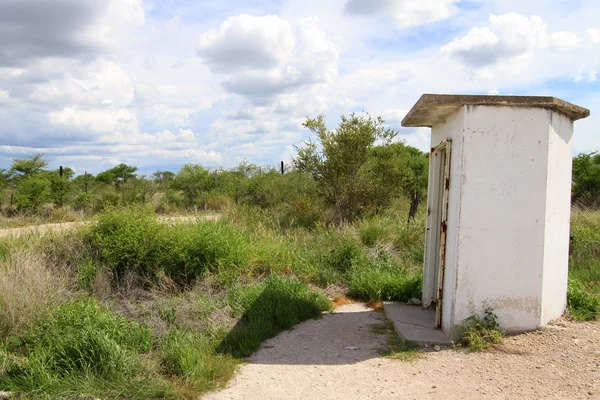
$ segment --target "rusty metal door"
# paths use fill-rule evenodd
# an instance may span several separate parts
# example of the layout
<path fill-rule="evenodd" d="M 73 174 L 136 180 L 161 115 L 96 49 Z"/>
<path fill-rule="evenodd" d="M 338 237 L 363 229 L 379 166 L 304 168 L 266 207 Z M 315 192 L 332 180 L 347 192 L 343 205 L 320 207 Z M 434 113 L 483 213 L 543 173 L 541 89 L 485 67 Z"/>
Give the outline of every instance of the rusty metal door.
<path fill-rule="evenodd" d="M 443 290 L 444 273 L 445 269 L 446 241 L 448 214 L 448 203 L 450 183 L 450 159 L 451 141 L 447 139 L 431 149 L 430 164 L 430 183 L 428 195 L 428 213 L 423 293 L 423 308 L 435 307 L 435 327 L 440 329 L 442 318 Z"/>

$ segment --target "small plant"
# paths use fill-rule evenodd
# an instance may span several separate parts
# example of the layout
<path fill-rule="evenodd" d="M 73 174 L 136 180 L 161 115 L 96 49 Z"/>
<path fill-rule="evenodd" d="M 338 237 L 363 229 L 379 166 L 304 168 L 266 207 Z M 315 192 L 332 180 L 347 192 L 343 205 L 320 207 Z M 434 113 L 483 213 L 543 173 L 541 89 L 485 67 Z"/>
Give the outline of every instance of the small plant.
<path fill-rule="evenodd" d="M 481 351 L 495 344 L 502 344 L 504 334 L 501 330 L 496 315 L 491 308 L 486 308 L 484 311 L 484 315 L 483 319 L 476 315 L 471 316 L 464 321 L 465 330 L 463 336 L 462 342 L 471 352 Z"/>

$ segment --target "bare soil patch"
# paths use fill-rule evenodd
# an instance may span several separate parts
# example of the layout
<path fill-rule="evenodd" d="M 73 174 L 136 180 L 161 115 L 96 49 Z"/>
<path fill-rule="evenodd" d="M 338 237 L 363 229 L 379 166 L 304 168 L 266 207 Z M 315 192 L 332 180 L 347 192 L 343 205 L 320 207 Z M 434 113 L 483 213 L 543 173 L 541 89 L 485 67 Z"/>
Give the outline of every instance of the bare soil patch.
<path fill-rule="evenodd" d="M 59 232 L 72 229 L 77 226 L 93 223 L 89 221 L 80 221 L 76 222 L 54 223 L 48 224 L 34 225 L 30 226 L 15 228 L 0 229 L 0 237 L 11 236 L 17 237 L 26 234 L 43 234 L 47 232 Z M 161 222 L 173 224 L 185 222 L 192 222 L 200 220 L 205 220 L 214 221 L 219 219 L 220 215 L 218 214 L 207 214 L 209 215 L 193 216 L 158 217 Z"/>

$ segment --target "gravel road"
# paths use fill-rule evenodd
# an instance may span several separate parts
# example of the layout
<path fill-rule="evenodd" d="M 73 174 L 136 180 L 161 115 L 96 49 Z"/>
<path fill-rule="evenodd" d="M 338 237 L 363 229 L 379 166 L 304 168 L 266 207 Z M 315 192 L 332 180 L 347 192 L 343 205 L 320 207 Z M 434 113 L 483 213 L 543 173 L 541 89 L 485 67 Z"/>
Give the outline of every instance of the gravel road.
<path fill-rule="evenodd" d="M 419 359 L 411 362 L 381 358 L 376 351 L 385 343 L 385 336 L 373 332 L 369 326 L 383 323 L 385 316 L 360 304 L 350 304 L 338 308 L 336 312 L 318 319 L 306 321 L 268 341 L 243 365 L 224 390 L 209 394 L 204 398 L 212 400 L 241 399 L 459 399 L 600 399 L 600 322 L 578 323 L 560 320 L 543 330 L 506 338 L 503 345 L 482 353 L 474 353 L 448 348 L 438 352 L 425 348 Z M 357 350 L 345 350 L 352 345 Z"/>

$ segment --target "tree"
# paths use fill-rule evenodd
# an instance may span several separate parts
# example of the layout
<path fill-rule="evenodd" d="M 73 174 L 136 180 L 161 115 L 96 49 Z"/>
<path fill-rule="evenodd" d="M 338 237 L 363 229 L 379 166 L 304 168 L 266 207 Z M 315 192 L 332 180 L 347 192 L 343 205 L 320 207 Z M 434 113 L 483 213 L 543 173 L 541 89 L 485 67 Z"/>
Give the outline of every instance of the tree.
<path fill-rule="evenodd" d="M 103 183 L 110 184 L 114 184 L 118 187 L 120 187 L 120 182 L 124 180 L 126 181 L 135 177 L 136 175 L 137 167 L 131 166 L 121 163 L 121 164 L 100 173 L 96 176 L 96 180 Z"/>
<path fill-rule="evenodd" d="M 62 207 L 65 203 L 72 186 L 71 178 L 73 177 L 74 173 L 72 169 L 67 167 L 63 169 L 63 174 L 61 178 L 60 174 L 60 170 L 56 170 L 49 173 L 50 177 L 50 200 L 55 204 Z"/>
<path fill-rule="evenodd" d="M 38 153 L 28 158 L 22 159 L 13 159 L 10 172 L 12 176 L 19 177 L 29 177 L 38 172 L 40 172 L 48 165 L 48 161 L 43 158 L 43 153 Z"/>
<path fill-rule="evenodd" d="M 208 170 L 197 164 L 190 164 L 188 163 L 183 166 L 177 174 L 173 182 L 173 189 L 182 191 L 187 205 L 189 206 L 198 205 L 203 205 L 202 193 L 208 191 L 211 187 L 211 181 Z"/>
<path fill-rule="evenodd" d="M 600 203 L 600 155 L 596 152 L 582 153 L 573 158 L 572 191 L 572 201 L 588 206 L 598 206 Z"/>
<path fill-rule="evenodd" d="M 324 115 L 319 115 L 316 119 L 307 118 L 303 126 L 315 133 L 319 142 L 305 142 L 303 147 L 297 149 L 297 156 L 294 160 L 295 167 L 302 171 L 310 173 L 320 185 L 325 197 L 341 220 L 350 221 L 359 215 L 364 205 L 363 199 L 365 194 L 364 175 L 360 173 L 367 161 L 369 152 L 377 140 L 382 141 L 384 145 L 389 145 L 397 134 L 392 129 L 384 127 L 382 117 L 360 116 L 353 113 L 348 116 L 342 115 L 340 123 L 336 130 L 330 131 L 325 124 Z"/>

